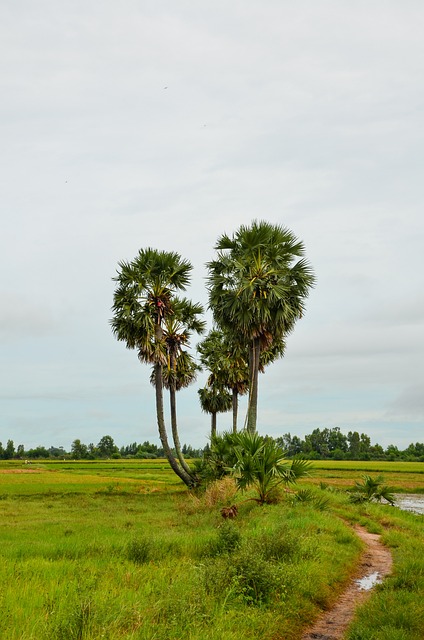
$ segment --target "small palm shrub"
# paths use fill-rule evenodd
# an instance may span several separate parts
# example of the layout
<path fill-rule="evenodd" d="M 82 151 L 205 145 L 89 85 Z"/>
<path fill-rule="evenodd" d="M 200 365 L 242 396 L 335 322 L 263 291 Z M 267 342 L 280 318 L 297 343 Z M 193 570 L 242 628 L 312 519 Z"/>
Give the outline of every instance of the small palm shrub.
<path fill-rule="evenodd" d="M 278 489 L 285 485 L 295 484 L 299 478 L 309 475 L 310 462 L 302 459 L 295 459 L 290 462 L 285 459 L 285 452 L 274 440 L 245 431 L 237 434 L 234 450 L 236 461 L 234 468 L 235 475 L 238 488 L 243 491 L 251 488 L 256 491 L 257 497 L 252 499 L 262 504 L 275 502 Z"/>
<path fill-rule="evenodd" d="M 289 484 L 295 484 L 299 478 L 308 475 L 310 467 L 310 462 L 302 459 L 295 459 L 289 462 L 285 458 L 285 451 L 271 438 L 265 437 L 246 431 L 235 433 L 228 433 L 212 438 L 209 450 L 205 455 L 203 463 L 203 479 L 208 482 L 231 475 L 235 478 L 237 489 L 244 491 L 252 488 L 257 494 L 257 498 L 251 498 L 260 504 L 280 502 L 283 494 L 282 489 Z"/>
<path fill-rule="evenodd" d="M 207 451 L 205 452 L 199 472 L 203 480 L 208 483 L 221 479 L 232 474 L 236 459 L 234 452 L 234 448 L 237 440 L 237 434 L 231 432 L 227 432 L 221 435 L 216 435 L 211 438 L 211 443 Z"/>
<path fill-rule="evenodd" d="M 353 503 L 374 502 L 381 502 L 384 500 L 393 506 L 395 503 L 395 498 L 390 487 L 384 485 L 382 476 L 379 476 L 373 479 L 368 475 L 362 475 L 362 482 L 356 482 L 354 487 L 348 491 L 350 491 L 349 501 Z"/>
<path fill-rule="evenodd" d="M 328 509 L 330 502 L 329 498 L 322 497 L 317 495 L 310 489 L 301 489 L 294 494 L 292 499 L 294 504 L 299 503 L 309 504 L 315 508 L 320 511 L 324 511 Z"/>

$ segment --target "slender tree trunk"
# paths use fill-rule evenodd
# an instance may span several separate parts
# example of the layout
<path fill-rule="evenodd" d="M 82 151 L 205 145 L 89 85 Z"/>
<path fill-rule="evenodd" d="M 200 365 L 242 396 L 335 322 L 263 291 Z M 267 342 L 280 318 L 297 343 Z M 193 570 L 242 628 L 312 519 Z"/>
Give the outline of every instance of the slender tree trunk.
<path fill-rule="evenodd" d="M 217 427 L 217 413 L 215 412 L 214 411 L 211 415 L 211 439 L 215 438 L 216 437 Z"/>
<path fill-rule="evenodd" d="M 156 406 L 158 429 L 161 442 L 163 448 L 166 456 L 171 467 L 178 477 L 189 487 L 193 486 L 193 478 L 183 469 L 179 465 L 172 452 L 168 442 L 165 424 L 163 406 L 163 391 L 162 370 L 162 366 L 159 362 L 154 365 L 155 377 Z"/>
<path fill-rule="evenodd" d="M 171 424 L 173 440 L 176 453 L 181 466 L 187 474 L 191 475 L 191 471 L 185 460 L 181 450 L 177 424 L 176 399 L 176 395 L 175 380 L 171 382 L 169 389 L 170 399 L 170 404 Z M 176 372 L 176 367 L 175 356 L 171 354 L 170 365 L 172 370 Z"/>
<path fill-rule="evenodd" d="M 233 388 L 232 393 L 232 400 L 233 422 L 233 433 L 237 433 L 237 429 L 238 407 L 238 392 L 236 388 Z"/>
<path fill-rule="evenodd" d="M 260 338 L 254 338 L 250 347 L 249 354 L 249 370 L 250 374 L 249 397 L 247 424 L 247 430 L 251 433 L 256 433 L 257 427 L 257 412 L 258 390 L 259 356 L 260 357 Z"/>

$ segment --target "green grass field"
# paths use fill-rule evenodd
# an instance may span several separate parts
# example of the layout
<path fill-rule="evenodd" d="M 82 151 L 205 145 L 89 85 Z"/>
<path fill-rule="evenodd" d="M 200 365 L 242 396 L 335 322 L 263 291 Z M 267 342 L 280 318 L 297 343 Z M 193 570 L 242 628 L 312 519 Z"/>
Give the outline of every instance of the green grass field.
<path fill-rule="evenodd" d="M 52 460 L 37 462 L 27 465 L 22 461 L 0 461 L 0 495 L 10 495 L 43 494 L 47 491 L 55 493 L 90 493 L 102 491 L 125 491 L 142 493 L 172 488 L 175 491 L 183 491 L 184 487 L 172 471 L 166 460 L 122 460 L 68 461 Z M 385 483 L 393 487 L 396 492 L 405 492 L 424 493 L 424 464 L 419 462 L 355 461 L 327 461 L 313 461 L 310 482 L 315 485 L 324 482 L 335 487 L 344 488 L 350 486 L 364 474 L 383 475 Z"/>
<path fill-rule="evenodd" d="M 7 640 L 171 640 L 217 640 L 228 639 L 299 640 L 303 628 L 324 608 L 329 607 L 349 579 L 362 549 L 348 522 L 359 522 L 380 533 L 393 550 L 395 562 L 394 575 L 378 588 L 349 631 L 349 640 L 421 640 L 424 626 L 424 544 L 422 517 L 379 505 L 351 506 L 342 488 L 364 473 L 383 473 L 385 481 L 395 476 L 397 490 L 423 490 L 423 477 L 420 463 L 380 463 L 380 468 L 369 467 L 377 463 L 314 463 L 314 475 L 299 487 L 309 487 L 317 499 L 308 503 L 293 504 L 290 494 L 281 504 L 261 507 L 241 496 L 234 497 L 231 482 L 218 493 L 212 489 L 205 494 L 189 495 L 164 461 L 113 460 L 87 462 L 49 461 L 25 465 L 17 460 L 0 464 L 0 604 L 0 638 Z M 240 514 L 235 521 L 224 523 L 219 507 L 237 501 Z M 330 485 L 326 492 L 318 488 L 319 481 Z"/>
<path fill-rule="evenodd" d="M 420 462 L 400 462 L 378 461 L 313 461 L 314 475 L 311 482 L 318 483 L 323 481 L 340 488 L 345 488 L 352 485 L 356 480 L 360 480 L 362 475 L 367 474 L 374 476 L 382 475 L 385 483 L 392 487 L 397 492 L 424 493 L 424 464 Z"/>

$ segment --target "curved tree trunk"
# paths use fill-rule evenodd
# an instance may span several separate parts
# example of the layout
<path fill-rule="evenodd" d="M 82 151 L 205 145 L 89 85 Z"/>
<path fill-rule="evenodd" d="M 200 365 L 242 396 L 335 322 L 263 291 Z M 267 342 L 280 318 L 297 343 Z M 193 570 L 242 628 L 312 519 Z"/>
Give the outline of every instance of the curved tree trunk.
<path fill-rule="evenodd" d="M 238 392 L 236 388 L 233 388 L 232 393 L 232 400 L 233 422 L 233 433 L 237 433 L 237 429 L 238 409 Z"/>
<path fill-rule="evenodd" d="M 181 466 L 188 475 L 192 478 L 192 474 L 191 470 L 187 464 L 182 453 L 181 448 L 178 431 L 177 423 L 176 400 L 176 394 L 175 381 L 172 381 L 169 388 L 170 400 L 170 404 L 171 424 L 173 440 L 176 453 Z M 176 371 L 176 366 L 175 357 L 171 355 L 170 365 L 173 371 Z"/>
<path fill-rule="evenodd" d="M 193 478 L 183 469 L 179 465 L 172 452 L 168 442 L 165 424 L 163 406 L 163 392 L 162 369 L 162 365 L 156 362 L 154 366 L 155 378 L 156 406 L 158 429 L 161 442 L 166 456 L 171 467 L 178 477 L 189 487 L 193 486 Z"/>
<path fill-rule="evenodd" d="M 260 339 L 257 337 L 252 340 L 249 352 L 249 371 L 250 375 L 249 396 L 247 424 L 247 430 L 251 433 L 256 433 L 257 425 L 257 412 L 258 390 L 258 380 L 260 351 Z"/>

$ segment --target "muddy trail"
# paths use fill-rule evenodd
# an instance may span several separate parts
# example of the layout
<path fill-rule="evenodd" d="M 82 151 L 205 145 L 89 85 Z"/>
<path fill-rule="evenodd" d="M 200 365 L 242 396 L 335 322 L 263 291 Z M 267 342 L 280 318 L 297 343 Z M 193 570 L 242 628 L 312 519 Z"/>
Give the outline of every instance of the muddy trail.
<path fill-rule="evenodd" d="M 370 596 L 372 587 L 391 572 L 392 564 L 392 557 L 389 549 L 381 543 L 379 535 L 369 533 L 357 524 L 354 528 L 358 536 L 362 539 L 366 546 L 359 563 L 357 571 L 344 591 L 331 609 L 323 613 L 314 624 L 302 635 L 302 640 L 343 640 L 346 630 L 353 618 L 356 608 Z"/>

